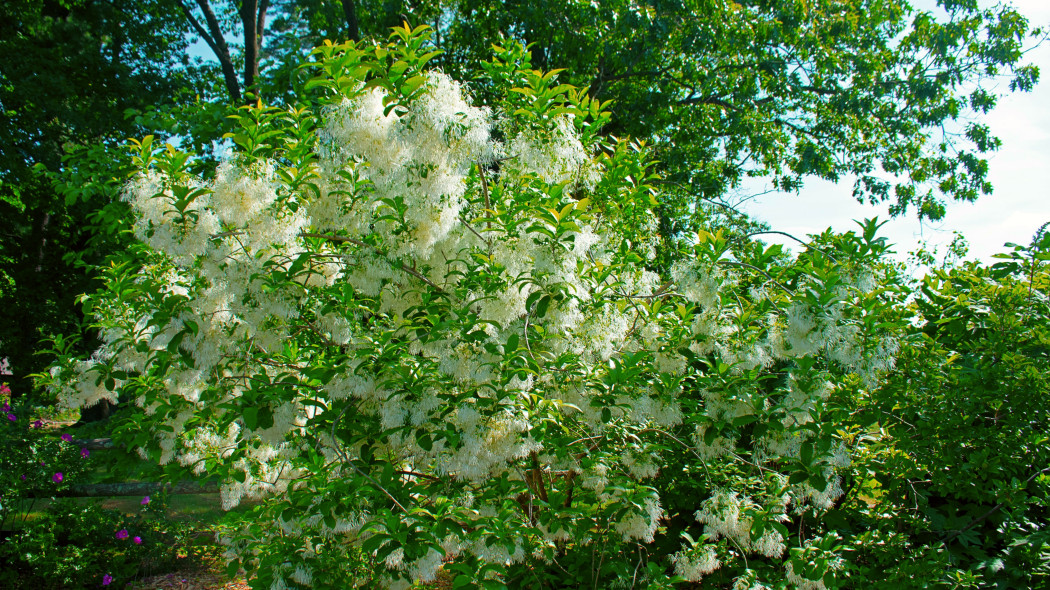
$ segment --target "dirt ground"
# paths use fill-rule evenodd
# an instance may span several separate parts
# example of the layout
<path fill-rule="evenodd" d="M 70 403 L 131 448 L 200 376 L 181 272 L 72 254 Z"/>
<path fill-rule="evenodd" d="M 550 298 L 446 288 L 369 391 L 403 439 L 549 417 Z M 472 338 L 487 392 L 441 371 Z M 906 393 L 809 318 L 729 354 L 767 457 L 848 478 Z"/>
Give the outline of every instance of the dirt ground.
<path fill-rule="evenodd" d="M 238 579 L 228 582 L 224 574 L 204 570 L 206 571 L 171 573 L 149 577 L 126 586 L 130 590 L 248 590 L 249 586 L 244 579 Z"/>

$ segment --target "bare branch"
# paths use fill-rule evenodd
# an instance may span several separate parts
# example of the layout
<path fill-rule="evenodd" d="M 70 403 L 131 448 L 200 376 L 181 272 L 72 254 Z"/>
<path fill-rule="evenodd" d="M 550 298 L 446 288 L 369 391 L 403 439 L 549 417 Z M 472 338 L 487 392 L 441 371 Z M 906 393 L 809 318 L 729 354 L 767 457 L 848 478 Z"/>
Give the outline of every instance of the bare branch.
<path fill-rule="evenodd" d="M 220 64 L 226 86 L 232 100 L 237 103 L 241 102 L 241 93 L 228 45 L 225 40 L 221 26 L 210 6 L 208 0 L 195 0 L 204 15 L 207 25 L 207 31 L 183 0 L 178 0 L 179 5 L 194 29 L 209 46 L 212 50 Z"/>

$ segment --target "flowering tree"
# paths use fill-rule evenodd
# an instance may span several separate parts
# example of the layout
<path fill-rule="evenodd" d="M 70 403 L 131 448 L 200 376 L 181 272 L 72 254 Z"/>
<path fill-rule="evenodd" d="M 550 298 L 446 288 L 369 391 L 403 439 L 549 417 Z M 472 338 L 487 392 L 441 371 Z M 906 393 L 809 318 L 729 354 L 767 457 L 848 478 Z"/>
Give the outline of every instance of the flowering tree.
<path fill-rule="evenodd" d="M 52 371 L 51 383 L 68 405 L 84 407 L 118 397 L 135 402 L 114 435 L 145 457 L 219 480 L 225 509 L 247 499 L 264 499 L 228 542 L 232 569 L 246 568 L 258 588 L 396 586 L 433 579 L 443 564 L 457 587 L 518 585 L 529 580 L 605 586 L 614 578 L 655 587 L 712 575 L 747 587 L 785 578 L 803 589 L 835 584 L 842 550 L 820 519 L 842 496 L 851 443 L 834 424 L 850 398 L 892 365 L 897 343 L 885 322 L 893 296 L 878 260 L 885 248 L 869 222 L 862 235 L 828 236 L 793 260 L 775 248 L 710 232 L 662 238 L 653 223 L 654 192 L 645 145 L 600 136 L 606 106 L 532 68 L 523 47 L 499 48 L 480 74 L 501 99 L 487 106 L 474 106 L 461 84 L 427 66 L 426 31 L 405 28 L 383 46 L 326 45 L 316 50 L 301 104 L 284 110 L 259 104 L 239 110 L 231 156 L 211 174 L 196 174 L 193 156 L 146 140 L 135 143 L 137 172 L 126 188 L 138 243 L 105 269 L 106 288 L 86 298 L 106 344 L 88 361 L 65 356 Z M 656 268 L 658 248 L 674 265 Z"/>

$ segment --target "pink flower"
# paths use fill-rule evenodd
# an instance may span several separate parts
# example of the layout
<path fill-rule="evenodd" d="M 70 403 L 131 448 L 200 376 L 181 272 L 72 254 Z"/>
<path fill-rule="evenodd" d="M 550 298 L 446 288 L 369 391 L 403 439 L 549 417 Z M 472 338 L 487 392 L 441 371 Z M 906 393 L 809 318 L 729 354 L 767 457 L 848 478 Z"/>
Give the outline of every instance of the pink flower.
<path fill-rule="evenodd" d="M 149 504 L 151 500 L 149 496 L 145 496 L 141 501 L 141 505 L 147 505 Z"/>
<path fill-rule="evenodd" d="M 129 533 L 126 529 L 122 529 L 116 533 L 116 537 L 118 540 L 122 540 L 128 538 L 129 534 Z"/>
<path fill-rule="evenodd" d="M 137 536 L 136 536 L 132 538 L 132 540 L 133 542 L 138 545 L 142 544 L 142 540 L 141 537 Z"/>
<path fill-rule="evenodd" d="M 38 419 L 39 420 L 34 421 L 32 425 L 33 428 L 41 428 L 42 426 L 42 420 Z"/>
<path fill-rule="evenodd" d="M 72 441 L 72 437 L 70 434 L 66 433 L 61 435 L 61 438 L 63 441 L 70 442 Z"/>
<path fill-rule="evenodd" d="M 88 449 L 86 448 L 82 448 L 80 452 L 81 457 L 83 458 L 87 458 L 90 454 Z"/>
<path fill-rule="evenodd" d="M 53 482 L 57 483 L 61 483 L 63 481 L 63 477 L 64 477 L 62 472 L 57 472 L 53 474 L 52 478 Z"/>
<path fill-rule="evenodd" d="M 12 413 L 8 413 L 7 416 L 8 420 L 13 422 L 17 420 L 17 416 L 16 415 Z"/>
<path fill-rule="evenodd" d="M 110 584 L 114 581 L 114 579 L 110 574 L 106 574 L 103 576 L 102 585 L 106 586 Z"/>

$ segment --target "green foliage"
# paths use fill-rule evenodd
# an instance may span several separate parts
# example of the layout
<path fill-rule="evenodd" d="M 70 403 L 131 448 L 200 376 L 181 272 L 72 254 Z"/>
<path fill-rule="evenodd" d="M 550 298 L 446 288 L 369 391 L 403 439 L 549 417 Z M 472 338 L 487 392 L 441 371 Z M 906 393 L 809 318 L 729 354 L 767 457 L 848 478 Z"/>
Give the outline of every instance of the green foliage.
<path fill-rule="evenodd" d="M 493 1 L 453 3 L 440 42 L 442 67 L 457 72 L 484 58 L 490 41 L 504 36 L 530 44 L 536 66 L 542 69 L 566 68 L 566 82 L 588 88 L 593 98 L 614 100 L 617 112 L 605 132 L 654 140 L 668 181 L 683 185 L 671 217 L 677 225 L 701 200 L 718 199 L 748 176 L 770 177 L 779 189 L 797 190 L 808 176 L 836 180 L 854 174 L 857 199 L 890 202 L 896 215 L 913 208 L 919 216 L 937 219 L 944 214 L 944 198 L 970 201 L 989 192 L 985 155 L 999 145 L 986 126 L 975 122 L 961 128 L 965 141 L 942 134 L 942 123 L 952 127 L 968 109 L 983 114 L 995 105 L 996 96 L 984 83 L 993 76 L 1012 76 L 1011 89 L 1028 90 L 1038 78 L 1038 67 L 1021 64 L 1021 51 L 1030 27 L 1024 17 L 1007 7 L 981 9 L 974 3 L 943 2 L 946 18 L 920 11 L 899 0 L 834 0 L 662 2 L 572 2 L 561 0 L 520 3 Z"/>
<path fill-rule="evenodd" d="M 943 197 L 971 200 L 988 191 L 984 158 L 999 142 L 981 123 L 956 124 L 969 110 L 981 115 L 994 106 L 997 97 L 984 82 L 1009 74 L 1011 90 L 1029 90 L 1038 78 L 1038 68 L 1019 61 L 1029 27 L 1024 17 L 1007 8 L 981 9 L 967 3 L 945 3 L 945 18 L 918 12 L 899 0 L 835 2 L 571 2 L 560 0 L 527 3 L 361 0 L 353 2 L 277 2 L 270 5 L 256 93 L 273 101 L 292 100 L 305 79 L 297 69 L 309 48 L 327 39 L 380 38 L 404 20 L 432 24 L 436 33 L 428 45 L 443 52 L 436 65 L 466 81 L 475 65 L 489 58 L 491 42 L 530 44 L 536 68 L 567 70 L 560 76 L 599 105 L 614 99 L 618 115 L 593 123 L 606 133 L 648 142 L 656 151 L 664 189 L 657 215 L 664 236 L 690 235 L 717 211 L 725 215 L 724 224 L 745 228 L 754 225 L 727 206 L 727 197 L 747 176 L 765 176 L 785 190 L 797 189 L 810 176 L 833 179 L 856 175 L 856 197 L 892 203 L 895 214 L 914 208 L 921 217 L 939 218 L 944 212 Z M 120 240 L 99 239 L 97 218 L 123 214 L 112 202 L 112 189 L 123 183 L 123 167 L 103 168 L 115 155 L 95 159 L 98 145 L 161 130 L 201 156 L 221 146 L 213 141 L 229 130 L 222 78 L 237 75 L 185 53 L 191 24 L 179 2 L 57 2 L 5 2 L 11 25 L 0 28 L 0 58 L 6 63 L 0 101 L 5 106 L 0 137 L 0 212 L 10 222 L 0 250 L 0 351 L 13 363 L 19 393 L 29 388 L 21 379 L 47 363 L 31 355 L 40 339 L 79 332 L 81 319 L 74 297 L 93 288 L 80 262 L 99 263 L 90 253 L 123 248 Z M 220 27 L 237 35 L 238 4 L 210 1 Z M 487 75 L 471 82 L 483 103 L 503 94 Z M 93 162 L 104 165 L 91 173 L 76 170 Z M 84 351 L 92 345 L 93 335 L 85 332 Z"/>
<path fill-rule="evenodd" d="M 0 426 L 0 564 L 0 584 L 5 588 L 95 588 L 103 583 L 103 576 L 108 575 L 121 585 L 137 577 L 172 568 L 180 557 L 199 558 L 200 550 L 194 547 L 192 536 L 198 532 L 192 524 L 171 521 L 165 517 L 161 500 L 145 498 L 137 515 L 130 515 L 71 499 L 54 499 L 75 485 L 86 483 L 94 462 L 89 452 L 76 444 L 70 435 L 47 429 L 39 421 L 30 422 L 26 406 L 17 402 L 11 406 L 6 385 L 2 388 L 3 422 Z M 51 498 L 42 515 L 30 518 L 42 499 Z"/>
<path fill-rule="evenodd" d="M 0 215 L 4 220 L 0 250 L 0 358 L 9 359 L 16 396 L 30 392 L 29 374 L 38 372 L 49 360 L 36 355 L 41 339 L 62 335 L 79 335 L 82 318 L 75 297 L 93 288 L 86 271 L 75 262 L 79 256 L 95 264 L 101 260 L 97 250 L 111 251 L 115 246 L 112 240 L 96 246 L 95 257 L 84 251 L 94 239 L 92 216 L 110 203 L 124 181 L 119 162 L 97 156 L 98 152 L 125 140 L 138 127 L 124 116 L 127 109 L 141 109 L 148 104 L 164 105 L 192 82 L 192 70 L 182 69 L 177 56 L 186 46 L 184 32 L 173 17 L 178 8 L 165 0 L 94 2 L 85 1 L 3 0 L 0 10 L 6 17 L 0 27 L 0 105 Z M 67 193 L 52 184 L 53 174 L 68 170 Z M 88 334 L 83 351 L 95 345 Z M 67 156 L 74 153 L 90 156 L 70 160 Z"/>
<path fill-rule="evenodd" d="M 1050 240 L 1042 231 L 1029 246 L 1012 245 L 1013 251 L 999 256 L 1005 260 L 989 267 L 970 262 L 934 272 L 923 280 L 914 305 L 911 333 L 898 361 L 898 368 L 861 409 L 869 421 L 861 423 L 875 439 L 858 463 L 859 477 L 865 480 L 856 498 L 859 506 L 857 541 L 868 545 L 857 550 L 871 569 L 861 568 L 861 576 L 882 571 L 892 579 L 919 587 L 1042 587 L 1050 575 L 1050 524 L 1048 475 L 1050 412 L 1046 397 L 1050 394 L 1050 303 L 1048 299 Z"/>
<path fill-rule="evenodd" d="M 0 395 L 4 410 L 0 427 L 0 528 L 24 523 L 33 504 L 33 498 L 46 497 L 68 489 L 73 483 L 80 482 L 89 469 L 89 462 L 81 449 L 66 438 L 60 438 L 60 433 L 44 429 L 39 422 L 30 422 L 28 407 L 18 403 L 11 404 L 7 395 Z"/>
<path fill-rule="evenodd" d="M 938 219 L 947 199 L 971 200 L 988 191 L 984 158 L 999 142 L 978 122 L 949 137 L 959 117 L 995 106 L 986 78 L 1011 74 L 1011 89 L 1028 90 L 1039 70 L 1019 63 L 1029 24 L 1013 10 L 945 1 L 942 21 L 896 0 L 753 2 L 551 2 L 279 3 L 258 93 L 291 103 L 227 106 L 223 89 L 209 88 L 172 60 L 184 46 L 183 15 L 174 3 L 33 2 L 10 7 L 26 28 L 0 28 L 4 69 L 0 212 L 15 220 L 0 248 L 0 356 L 10 356 L 19 375 L 43 365 L 29 356 L 40 336 L 53 336 L 58 364 L 41 378 L 70 406 L 123 397 L 138 403 L 113 420 L 113 436 L 178 479 L 191 474 L 223 483 L 223 501 L 268 497 L 223 536 L 257 586 L 396 586 L 445 568 L 455 587 L 680 587 L 688 580 L 723 586 L 855 587 L 883 580 L 892 587 L 1031 586 L 1047 584 L 1048 238 L 1017 247 L 996 266 L 946 265 L 911 291 L 870 219 L 855 233 L 813 235 L 797 257 L 752 239 L 761 234 L 711 225 L 711 208 L 748 177 L 767 176 L 783 190 L 797 190 L 807 177 L 857 177 L 856 196 Z M 120 517 L 61 503 L 49 520 L 15 538 L 23 568 L 56 572 L 50 585 L 100 577 L 86 530 L 125 580 L 145 557 L 102 533 Z M 53 455 L 74 474 L 71 450 L 18 424 L 3 468 L 33 470 L 40 455 Z M 106 347 L 85 361 L 91 343 L 60 336 L 81 330 L 72 297 L 89 290 L 87 267 L 98 273 L 99 291 L 83 298 Z M 381 36 L 407 12 L 435 30 L 399 26 L 388 43 L 324 43 L 301 69 L 306 39 Z M 47 489 L 44 468 L 3 492 L 5 498 Z M 436 66 L 466 82 L 482 112 L 444 77 Z M 130 153 L 116 153 L 114 143 L 149 131 Z M 496 148 L 467 154 L 480 128 Z M 223 3 L 223 23 L 236 21 L 235 3 Z M 169 23 L 160 35 L 130 23 Z"/>
<path fill-rule="evenodd" d="M 145 510 L 134 516 L 67 499 L 53 501 L 42 517 L 32 521 L 19 530 L 7 533 L 8 537 L 0 546 L 0 558 L 4 564 L 0 578 L 0 583 L 10 589 L 53 588 L 73 589 L 94 588 L 107 584 L 104 577 L 109 576 L 112 583 L 120 587 L 139 577 L 170 570 L 180 559 L 179 551 L 191 546 L 194 532 L 190 525 L 145 515 Z"/>

